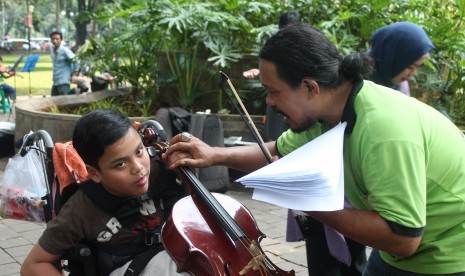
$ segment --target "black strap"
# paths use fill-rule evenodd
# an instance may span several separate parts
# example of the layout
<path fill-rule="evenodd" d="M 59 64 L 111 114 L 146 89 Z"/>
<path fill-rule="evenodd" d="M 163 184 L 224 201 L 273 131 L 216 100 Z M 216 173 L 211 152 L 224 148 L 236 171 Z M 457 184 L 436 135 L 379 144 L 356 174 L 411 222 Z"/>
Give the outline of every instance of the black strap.
<path fill-rule="evenodd" d="M 105 190 L 103 186 L 95 183 L 89 179 L 79 184 L 81 190 L 83 190 L 87 197 L 97 206 L 105 211 L 109 214 L 117 219 L 125 228 L 129 228 L 138 219 L 137 214 L 139 214 L 141 203 L 143 200 L 147 200 L 151 199 L 148 196 L 142 195 L 138 197 L 119 197 L 111 194 Z"/>
<path fill-rule="evenodd" d="M 359 79 L 352 84 L 352 88 L 349 95 L 345 106 L 342 115 L 341 122 L 347 122 L 347 125 L 345 130 L 345 134 L 351 134 L 355 125 L 357 116 L 354 109 L 354 105 L 355 99 L 361 89 L 363 85 L 363 80 Z"/>
<path fill-rule="evenodd" d="M 124 274 L 124 276 L 135 276 L 139 275 L 153 257 L 161 251 L 161 249 L 154 249 L 156 250 L 152 250 L 146 251 L 135 256 L 130 264 L 126 270 Z"/>

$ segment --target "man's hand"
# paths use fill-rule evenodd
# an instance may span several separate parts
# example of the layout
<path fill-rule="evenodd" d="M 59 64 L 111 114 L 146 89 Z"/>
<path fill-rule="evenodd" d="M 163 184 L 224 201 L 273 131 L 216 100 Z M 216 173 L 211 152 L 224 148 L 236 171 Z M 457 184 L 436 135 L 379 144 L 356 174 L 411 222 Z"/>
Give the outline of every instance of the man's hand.
<path fill-rule="evenodd" d="M 190 137 L 189 141 L 182 141 L 181 134 L 179 134 L 170 139 L 170 146 L 166 153 L 162 153 L 162 159 L 169 165 L 171 169 L 181 166 L 199 168 L 212 166 L 214 164 L 214 160 L 215 150 L 211 147 L 199 139 L 193 136 Z"/>

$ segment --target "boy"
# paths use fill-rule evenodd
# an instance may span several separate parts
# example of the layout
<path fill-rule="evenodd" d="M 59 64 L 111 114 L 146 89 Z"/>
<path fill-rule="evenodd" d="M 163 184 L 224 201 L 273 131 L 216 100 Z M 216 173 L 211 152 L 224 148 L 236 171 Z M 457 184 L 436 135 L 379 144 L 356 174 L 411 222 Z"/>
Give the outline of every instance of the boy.
<path fill-rule="evenodd" d="M 21 266 L 21 275 L 62 275 L 55 269 L 54 265 L 68 249 L 83 241 L 90 244 L 97 251 L 99 275 L 124 275 L 131 260 L 139 253 L 153 252 L 153 257 L 144 269 L 141 275 L 183 275 L 176 272 L 176 265 L 163 249 L 159 236 L 162 224 L 168 216 L 173 204 L 182 194 L 180 186 L 176 184 L 176 177 L 173 171 L 166 169 L 162 163 L 154 162 L 154 169 L 149 179 L 151 171 L 151 161 L 138 133 L 129 118 L 117 111 L 109 109 L 97 109 L 83 116 L 78 120 L 73 133 L 73 146 L 86 165 L 88 180 L 73 187 L 79 187 L 65 203 L 56 218 L 48 223 L 46 229 Z"/>

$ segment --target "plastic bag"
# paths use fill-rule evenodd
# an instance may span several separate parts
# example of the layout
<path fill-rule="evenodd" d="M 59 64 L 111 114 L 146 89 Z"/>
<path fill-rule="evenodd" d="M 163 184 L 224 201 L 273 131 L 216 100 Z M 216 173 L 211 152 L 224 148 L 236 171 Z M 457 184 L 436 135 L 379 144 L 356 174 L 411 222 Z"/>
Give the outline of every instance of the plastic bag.
<path fill-rule="evenodd" d="M 45 173 L 42 167 L 42 153 L 32 147 L 29 152 L 23 157 L 18 154 L 8 160 L 3 180 L 0 186 L 0 216 L 6 218 L 30 221 L 41 223 L 45 223 L 43 207 L 45 203 L 41 198 L 47 193 L 45 178 Z"/>

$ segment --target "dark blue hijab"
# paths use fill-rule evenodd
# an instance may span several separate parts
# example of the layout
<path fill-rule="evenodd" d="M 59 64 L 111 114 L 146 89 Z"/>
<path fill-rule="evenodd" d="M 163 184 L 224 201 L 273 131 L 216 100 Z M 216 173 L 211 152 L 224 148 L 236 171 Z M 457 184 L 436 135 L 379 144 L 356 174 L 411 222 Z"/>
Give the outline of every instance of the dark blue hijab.
<path fill-rule="evenodd" d="M 397 75 L 424 55 L 435 49 L 431 41 L 423 29 L 414 23 L 406 22 L 398 22 L 378 29 L 372 36 L 371 41 L 372 48 L 368 54 L 375 60 L 375 73 L 370 79 L 381 85 L 398 89 L 390 80 Z"/>

